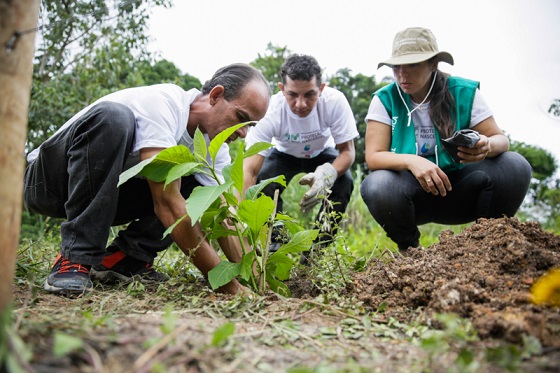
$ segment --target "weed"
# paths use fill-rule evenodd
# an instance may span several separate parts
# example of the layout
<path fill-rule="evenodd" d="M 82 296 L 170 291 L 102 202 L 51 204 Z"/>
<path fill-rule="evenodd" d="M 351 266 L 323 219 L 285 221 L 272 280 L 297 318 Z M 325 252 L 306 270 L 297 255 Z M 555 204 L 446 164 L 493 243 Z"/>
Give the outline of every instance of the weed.
<path fill-rule="evenodd" d="M 454 363 L 456 371 L 465 372 L 474 372 L 479 370 L 479 364 L 475 359 L 470 346 L 472 342 L 478 341 L 478 337 L 470 322 L 460 318 L 454 314 L 437 314 L 435 317 L 436 321 L 442 324 L 442 330 L 426 329 L 419 331 L 418 335 L 421 347 L 428 351 L 431 360 L 438 359 L 443 355 L 451 353 L 456 355 Z M 449 368 L 452 372 L 454 369 Z"/>

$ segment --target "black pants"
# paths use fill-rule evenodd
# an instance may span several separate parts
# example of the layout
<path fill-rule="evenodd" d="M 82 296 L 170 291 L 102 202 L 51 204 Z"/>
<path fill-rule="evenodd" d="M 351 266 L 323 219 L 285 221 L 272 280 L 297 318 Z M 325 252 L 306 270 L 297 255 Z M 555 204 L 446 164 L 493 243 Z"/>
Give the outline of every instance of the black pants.
<path fill-rule="evenodd" d="M 303 172 L 307 173 L 314 172 L 317 167 L 327 162 L 332 163 L 338 156 L 338 151 L 332 148 L 328 148 L 313 158 L 297 158 L 274 149 L 265 159 L 262 168 L 258 175 L 257 182 L 284 174 L 286 178 L 287 185 L 295 175 Z M 345 212 L 353 190 L 353 181 L 349 169 L 346 173 L 338 177 L 332 188 L 332 192 L 328 199 L 334 203 L 333 209 L 337 214 L 336 222 L 340 222 L 340 215 Z M 272 183 L 263 189 L 264 194 L 273 198 L 276 189 L 280 189 L 280 194 L 286 189 L 281 185 L 277 183 Z M 281 196 L 278 198 L 277 211 L 283 211 L 283 202 Z M 316 218 L 318 219 L 323 207 L 322 206 Z"/>
<path fill-rule="evenodd" d="M 167 248 L 172 242 L 170 235 L 163 239 L 164 226 L 155 215 L 151 192 L 146 179 L 132 178 L 117 189 L 119 176 L 124 170 L 125 163 L 133 145 L 136 123 L 132 111 L 123 105 L 111 102 L 102 102 L 92 108 L 68 128 L 50 138 L 42 145 L 38 157 L 26 168 L 24 184 L 24 201 L 30 210 L 44 215 L 67 219 L 61 225 L 61 254 L 72 262 L 91 265 L 101 263 L 105 253 L 111 226 L 129 223 L 127 229 L 120 231 L 114 243 L 126 254 L 141 260 L 152 263 L 158 252 Z M 181 193 L 186 198 L 199 183 L 192 176 L 183 178 L 181 182 Z"/>
<path fill-rule="evenodd" d="M 384 228 L 388 236 L 402 249 L 412 246 L 417 246 L 420 234 L 417 226 L 425 223 L 454 224 L 464 224 L 480 218 L 494 218 L 515 215 L 525 197 L 529 187 L 532 171 L 530 164 L 519 153 L 507 152 L 496 157 L 469 164 L 459 170 L 447 173 L 453 189 L 444 197 L 425 192 L 413 174 L 408 171 L 376 170 L 371 173 L 365 178 L 361 186 L 361 195 L 374 219 Z"/>

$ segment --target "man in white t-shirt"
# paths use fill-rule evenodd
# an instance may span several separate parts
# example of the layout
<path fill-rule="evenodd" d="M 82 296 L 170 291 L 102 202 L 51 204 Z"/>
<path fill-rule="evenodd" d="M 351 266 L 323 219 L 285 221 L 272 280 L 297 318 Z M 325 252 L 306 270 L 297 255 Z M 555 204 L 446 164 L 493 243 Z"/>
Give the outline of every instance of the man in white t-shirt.
<path fill-rule="evenodd" d="M 328 195 L 328 199 L 334 203 L 333 209 L 337 214 L 336 223 L 340 222 L 340 215 L 345 212 L 353 189 L 353 181 L 349 170 L 355 158 L 354 138 L 359 137 L 354 116 L 348 101 L 340 91 L 326 86 L 321 79 L 321 68 L 314 57 L 296 54 L 287 58 L 281 69 L 282 82 L 278 82 L 280 92 L 273 96 L 265 117 L 256 124 L 249 132 L 246 139 L 246 147 L 258 142 L 270 142 L 274 144 L 274 148 L 247 158 L 244 163 L 245 188 L 266 179 L 285 174 L 287 184 L 295 175 L 303 172 L 308 173 L 300 179 L 300 184 L 311 186 L 300 202 L 301 210 L 306 213 L 323 200 L 323 196 Z M 275 182 L 266 187 L 262 192 L 272 197 L 277 188 L 282 192 L 284 188 Z M 280 245 L 281 237 L 274 231 L 271 251 L 277 250 Z M 331 240 L 334 232 L 326 228 L 326 237 L 319 237 L 319 243 Z M 279 197 L 277 211 L 282 211 L 282 201 Z"/>
<path fill-rule="evenodd" d="M 164 231 L 186 214 L 185 200 L 196 186 L 212 184 L 216 182 L 200 174 L 181 178 L 168 185 L 140 178 L 132 178 L 117 188 L 119 176 L 123 171 L 169 147 L 182 144 L 193 149 L 193 138 L 196 128 L 200 129 L 208 143 L 220 132 L 238 123 L 260 120 L 266 112 L 270 97 L 269 84 L 259 71 L 246 64 L 232 64 L 218 70 L 211 79 L 204 84 L 201 91 L 194 89 L 185 91 L 172 83 L 126 89 L 103 97 L 74 116 L 37 149 L 28 155 L 29 165 L 26 170 L 24 200 L 30 210 L 44 215 L 67 219 L 61 225 L 60 252 L 43 286 L 48 292 L 65 294 L 89 292 L 94 287 L 90 277 L 104 282 L 130 282 L 134 278 L 146 283 L 164 282 L 167 277 L 153 270 L 152 263 L 158 252 L 165 249 L 174 241 L 186 253 L 205 276 L 221 261 L 204 236 L 198 223 L 193 226 L 188 217 L 175 227 L 171 236 L 162 240 Z M 241 250 L 238 242 L 231 238 L 225 238 L 219 242 L 228 259 L 235 261 L 241 260 Z M 224 165 L 231 163 L 228 147 L 225 143 L 218 153 L 215 166 L 219 176 Z M 106 248 L 111 226 L 129 223 L 126 229 Z M 219 290 L 233 294 L 243 288 L 235 279 Z M 227 141 L 245 137 L 248 130 L 244 127 L 235 132 Z"/>

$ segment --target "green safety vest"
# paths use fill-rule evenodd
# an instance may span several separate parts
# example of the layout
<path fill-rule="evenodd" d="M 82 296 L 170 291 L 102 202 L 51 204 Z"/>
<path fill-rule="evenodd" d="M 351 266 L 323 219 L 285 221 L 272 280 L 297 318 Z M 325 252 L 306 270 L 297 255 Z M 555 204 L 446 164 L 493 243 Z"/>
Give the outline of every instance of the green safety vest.
<path fill-rule="evenodd" d="M 378 90 L 373 94 L 378 96 L 392 120 L 392 129 L 391 152 L 399 154 L 417 154 L 416 139 L 414 124 L 411 119 L 411 125 L 407 127 L 408 119 L 408 112 L 397 90 L 396 83 L 393 83 Z M 456 124 L 455 129 L 457 130 L 469 128 L 473 103 L 476 90 L 480 86 L 479 82 L 457 77 L 449 77 L 447 82 L 448 88 L 455 101 L 456 107 L 456 112 L 451 114 Z M 461 168 L 463 164 L 455 162 L 450 155 L 441 144 L 440 135 L 434 125 L 436 143 L 437 163 L 435 154 L 425 157 L 435 163 L 443 170 L 449 170 Z M 401 92 L 409 108 L 411 108 L 411 100 L 410 95 Z"/>

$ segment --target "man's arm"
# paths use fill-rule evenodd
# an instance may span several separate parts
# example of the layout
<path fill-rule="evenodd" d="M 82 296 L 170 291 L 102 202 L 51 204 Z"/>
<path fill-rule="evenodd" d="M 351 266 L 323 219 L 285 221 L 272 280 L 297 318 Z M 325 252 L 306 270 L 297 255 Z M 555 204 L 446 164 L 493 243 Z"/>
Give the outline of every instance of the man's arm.
<path fill-rule="evenodd" d="M 337 172 L 339 176 L 345 173 L 353 164 L 355 160 L 355 148 L 353 139 L 348 141 L 337 145 L 339 153 L 338 157 L 334 160 L 333 165 Z"/>
<path fill-rule="evenodd" d="M 245 191 L 250 187 L 256 184 L 258 174 L 260 171 L 264 162 L 265 157 L 259 154 L 257 154 L 252 156 L 245 159 L 243 163 L 244 183 L 243 194 L 245 194 Z"/>
<path fill-rule="evenodd" d="M 213 248 L 205 238 L 199 223 L 192 225 L 190 218 L 186 217 L 181 223 L 176 226 L 171 234 L 175 242 L 186 255 L 190 257 L 194 265 L 207 277 L 209 271 L 219 264 L 221 260 Z M 179 179 L 164 187 L 164 182 L 155 182 L 148 180 L 154 204 L 154 210 L 156 215 L 160 220 L 166 229 L 186 214 L 185 200 L 180 192 L 181 184 L 181 180 Z M 221 287 L 220 290 L 227 293 L 234 294 L 242 288 L 240 284 L 234 279 L 229 283 Z M 141 160 L 147 159 L 158 153 L 163 149 L 150 148 L 141 150 Z"/>

